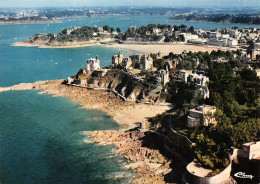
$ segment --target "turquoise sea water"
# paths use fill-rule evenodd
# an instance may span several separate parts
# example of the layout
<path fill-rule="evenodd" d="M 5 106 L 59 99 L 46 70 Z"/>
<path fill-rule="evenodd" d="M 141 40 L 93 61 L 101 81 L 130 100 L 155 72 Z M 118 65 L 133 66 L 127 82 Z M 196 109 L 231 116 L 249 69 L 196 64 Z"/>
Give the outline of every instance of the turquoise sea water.
<path fill-rule="evenodd" d="M 83 109 L 76 103 L 61 97 L 55 98 L 48 95 L 40 95 L 35 91 L 13 91 L 9 92 L 0 93 L 0 128 L 1 132 L 0 136 L 1 146 L 0 153 L 1 167 L 1 183 L 15 184 L 16 183 L 33 184 L 37 183 L 42 184 L 57 183 L 61 184 L 84 183 L 120 183 L 128 181 L 133 173 L 122 168 L 122 163 L 126 162 L 120 156 L 114 156 L 112 152 L 112 146 L 100 146 L 90 143 L 84 143 L 84 139 L 89 140 L 91 138 L 84 136 L 82 131 L 106 129 L 115 129 L 118 127 L 108 114 L 95 110 L 87 110 Z M 114 177 L 121 176 L 118 178 Z"/>
<path fill-rule="evenodd" d="M 90 140 L 81 133 L 87 130 L 115 129 L 119 126 L 113 121 L 111 117 L 100 111 L 83 109 L 76 103 L 64 98 L 58 97 L 53 98 L 49 95 L 41 95 L 36 91 L 10 91 L 0 93 L 0 183 L 5 184 L 30 184 L 43 183 L 54 184 L 59 183 L 63 184 L 100 183 L 121 183 L 129 181 L 134 173 L 130 170 L 125 170 L 122 166 L 127 162 L 120 157 L 112 154 L 113 146 L 98 146 L 89 142 L 85 144 L 84 139 Z M 98 55 L 100 58 L 102 67 L 110 64 L 112 55 L 120 50 L 119 49 L 96 46 L 92 47 L 65 49 L 42 49 L 34 47 L 14 47 L 10 45 L 14 42 L 22 41 L 37 33 L 55 33 L 60 32 L 63 28 L 67 28 L 86 25 L 91 26 L 99 26 L 108 25 L 114 27 L 119 27 L 124 31 L 129 26 L 139 26 L 151 23 L 167 23 L 168 16 L 104 16 L 97 17 L 70 19 L 63 19 L 59 24 L 43 24 L 9 25 L 0 26 L 0 87 L 9 86 L 24 82 L 34 82 L 40 80 L 46 80 L 66 78 L 76 73 L 78 69 L 85 65 L 85 61 L 89 58 Z M 169 22 L 169 24 L 175 25 L 185 24 L 189 26 L 200 27 L 204 29 L 208 29 L 239 26 L 237 27 L 249 27 L 249 25 L 219 24 L 207 23 Z M 133 52 L 122 50 L 125 54 L 129 55 Z"/>

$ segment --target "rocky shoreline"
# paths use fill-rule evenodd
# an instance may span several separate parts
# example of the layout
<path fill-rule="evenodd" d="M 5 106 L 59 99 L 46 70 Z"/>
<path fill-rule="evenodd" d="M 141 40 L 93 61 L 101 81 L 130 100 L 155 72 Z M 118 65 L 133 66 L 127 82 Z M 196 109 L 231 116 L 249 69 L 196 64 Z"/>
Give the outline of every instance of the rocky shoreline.
<path fill-rule="evenodd" d="M 136 129 L 125 131 L 115 131 L 117 130 L 100 131 L 86 132 L 84 133 L 93 137 L 93 141 L 101 145 L 107 145 L 114 144 L 117 148 L 113 153 L 121 155 L 128 160 L 129 164 L 124 168 L 133 169 L 137 172 L 137 177 L 133 181 L 134 184 L 147 183 L 159 184 L 166 183 L 165 179 L 166 175 L 171 175 L 172 169 L 171 167 L 172 161 L 165 156 L 161 152 L 163 148 L 159 145 L 163 145 L 160 139 L 154 134 L 141 132 Z"/>

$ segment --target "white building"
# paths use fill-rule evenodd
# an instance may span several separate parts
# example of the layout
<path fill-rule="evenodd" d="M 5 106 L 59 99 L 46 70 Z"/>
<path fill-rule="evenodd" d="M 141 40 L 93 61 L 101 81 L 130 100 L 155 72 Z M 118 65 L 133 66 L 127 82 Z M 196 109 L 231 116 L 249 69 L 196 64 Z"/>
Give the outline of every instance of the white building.
<path fill-rule="evenodd" d="M 168 82 L 169 82 L 169 71 L 167 70 L 159 70 L 158 74 L 158 78 L 157 76 L 159 84 L 163 86 Z"/>
<path fill-rule="evenodd" d="M 238 45 L 238 40 L 233 38 L 229 38 L 227 41 L 227 45 L 225 45 L 229 47 L 236 46 Z"/>
<path fill-rule="evenodd" d="M 221 40 L 213 39 L 209 39 L 207 43 L 209 45 L 217 46 L 221 47 L 225 45 L 224 44 L 223 42 L 225 41 Z"/>
<path fill-rule="evenodd" d="M 185 40 L 185 42 L 189 41 L 190 40 L 194 40 L 198 39 L 198 35 L 187 33 L 181 33 L 181 36 L 182 34 Z"/>
<path fill-rule="evenodd" d="M 215 39 L 221 37 L 221 33 L 219 32 L 207 32 L 207 34 L 208 38 L 213 39 Z"/>
<path fill-rule="evenodd" d="M 189 114 L 187 120 L 187 125 L 188 127 L 192 127 L 201 126 L 199 125 L 207 126 L 211 124 L 212 124 L 216 125 L 217 123 L 214 117 L 214 113 L 216 112 L 216 107 L 214 106 L 206 105 L 202 105 L 198 107 L 193 109 L 190 109 Z"/>
<path fill-rule="evenodd" d="M 139 57 L 140 69 L 147 70 L 153 69 L 153 61 L 152 57 L 149 56 L 151 55 L 141 54 L 143 55 L 139 55 Z"/>
<path fill-rule="evenodd" d="M 119 53 L 112 56 L 112 65 L 114 66 L 121 65 L 123 60 L 123 54 L 124 53 L 120 52 Z"/>
<path fill-rule="evenodd" d="M 87 60 L 86 65 L 86 69 L 87 73 L 90 73 L 96 70 L 100 69 L 100 61 L 97 55 L 95 59 L 92 58 Z"/>
<path fill-rule="evenodd" d="M 126 69 L 130 68 L 132 64 L 132 61 L 130 57 L 126 57 L 128 58 L 123 58 L 122 63 L 122 67 Z"/>
<path fill-rule="evenodd" d="M 182 80 L 180 81 L 187 83 L 187 79 L 190 73 L 191 74 L 192 74 L 192 70 L 181 70 L 179 71 L 178 80 Z"/>

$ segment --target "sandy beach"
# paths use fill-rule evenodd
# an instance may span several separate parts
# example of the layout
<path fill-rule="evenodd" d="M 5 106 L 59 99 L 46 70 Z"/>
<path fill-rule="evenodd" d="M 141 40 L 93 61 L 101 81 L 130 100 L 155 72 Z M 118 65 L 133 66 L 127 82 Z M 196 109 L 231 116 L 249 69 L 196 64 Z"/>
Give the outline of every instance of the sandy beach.
<path fill-rule="evenodd" d="M 221 50 L 225 51 L 234 49 L 233 48 L 221 47 L 212 46 L 192 45 L 184 43 L 180 43 L 164 44 L 166 45 L 160 44 L 157 45 L 153 44 L 120 44 L 114 43 L 108 44 L 97 42 L 91 42 L 71 43 L 59 45 L 50 45 L 38 43 L 31 43 L 24 41 L 20 41 L 22 42 L 16 42 L 11 45 L 16 46 L 34 47 L 45 48 L 76 48 L 81 47 L 96 46 L 113 47 L 111 48 L 125 49 L 138 52 L 145 53 L 156 53 L 160 52 L 163 56 L 168 55 L 171 51 L 175 54 L 180 54 L 184 51 L 199 52 L 199 51 L 204 52 L 208 51 L 209 52 L 214 51 Z"/>
<path fill-rule="evenodd" d="M 32 43 L 22 41 L 20 42 L 16 42 L 11 45 L 14 46 L 19 46 L 30 47 L 47 48 L 77 48 L 82 47 L 95 46 L 100 45 L 100 43 L 96 43 L 84 42 L 75 44 L 59 45 L 48 45 L 44 44 Z"/>
<path fill-rule="evenodd" d="M 184 51 L 186 50 L 187 52 L 191 51 L 192 52 L 197 52 L 201 51 L 202 52 L 206 52 L 206 51 L 210 52 L 214 50 L 216 51 L 219 50 L 228 51 L 226 50 L 231 50 L 231 48 L 219 47 L 207 46 L 193 45 L 182 43 L 172 43 L 174 44 L 166 45 L 150 45 L 130 44 L 118 44 L 104 45 L 107 47 L 112 47 L 122 49 L 132 50 L 133 51 L 145 53 L 156 53 L 160 52 L 163 56 L 167 55 L 171 52 L 173 52 L 175 54 L 180 54 Z"/>

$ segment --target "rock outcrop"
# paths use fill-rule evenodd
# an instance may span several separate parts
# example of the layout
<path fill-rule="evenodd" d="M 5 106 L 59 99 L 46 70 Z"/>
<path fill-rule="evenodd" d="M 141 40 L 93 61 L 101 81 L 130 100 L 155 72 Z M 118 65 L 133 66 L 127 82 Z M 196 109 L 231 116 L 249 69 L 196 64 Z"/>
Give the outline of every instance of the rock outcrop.
<path fill-rule="evenodd" d="M 93 142 L 97 142 L 102 145 L 114 144 L 118 149 L 114 151 L 116 155 L 119 154 L 130 161 L 130 163 L 124 167 L 133 169 L 137 171 L 138 175 L 133 182 L 134 184 L 147 183 L 154 183 L 161 184 L 166 183 L 164 177 L 167 174 L 171 172 L 170 163 L 171 165 L 171 160 L 168 160 L 165 156 L 161 154 L 160 149 L 158 146 L 158 139 L 156 135 L 150 134 L 146 134 L 138 130 L 120 131 L 112 130 L 107 131 L 102 131 L 84 132 L 92 137 L 93 137 Z"/>

